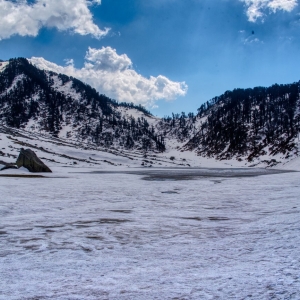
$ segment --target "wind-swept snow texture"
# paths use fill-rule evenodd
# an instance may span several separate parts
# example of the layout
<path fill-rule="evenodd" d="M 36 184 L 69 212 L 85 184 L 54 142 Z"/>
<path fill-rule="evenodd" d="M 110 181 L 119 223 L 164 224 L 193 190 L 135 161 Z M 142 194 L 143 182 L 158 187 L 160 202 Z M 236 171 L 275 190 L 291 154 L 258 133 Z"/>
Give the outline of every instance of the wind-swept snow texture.
<path fill-rule="evenodd" d="M 208 176 L 187 181 L 175 180 L 142 180 L 143 176 L 118 173 L 67 173 L 72 169 L 61 168 L 60 178 L 0 178 L 0 299 L 198 299 L 300 299 L 300 240 L 299 173 L 295 172 L 251 177 L 239 177 L 240 170 L 236 170 L 236 177 Z M 59 174 L 57 168 L 53 174 Z"/>

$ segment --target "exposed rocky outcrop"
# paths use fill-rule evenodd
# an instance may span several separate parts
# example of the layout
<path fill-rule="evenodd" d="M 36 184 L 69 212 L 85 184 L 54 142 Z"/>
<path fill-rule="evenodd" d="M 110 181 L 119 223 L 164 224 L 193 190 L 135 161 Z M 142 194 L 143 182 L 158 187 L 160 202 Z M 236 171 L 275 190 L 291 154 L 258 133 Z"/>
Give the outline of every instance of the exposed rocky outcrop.
<path fill-rule="evenodd" d="M 27 168 L 30 172 L 52 172 L 49 167 L 48 167 L 39 159 L 35 153 L 35 152 L 30 149 L 24 149 L 22 148 L 20 152 L 19 156 L 16 163 L 19 168 L 23 166 L 23 167 Z"/>

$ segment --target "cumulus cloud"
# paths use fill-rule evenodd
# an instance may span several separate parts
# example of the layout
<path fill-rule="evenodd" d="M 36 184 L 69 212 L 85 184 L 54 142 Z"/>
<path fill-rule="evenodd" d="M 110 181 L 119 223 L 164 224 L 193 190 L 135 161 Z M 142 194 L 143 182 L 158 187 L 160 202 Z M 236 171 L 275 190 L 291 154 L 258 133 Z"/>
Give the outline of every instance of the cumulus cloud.
<path fill-rule="evenodd" d="M 270 11 L 275 13 L 278 9 L 279 10 L 290 12 L 298 5 L 297 0 L 239 0 L 243 2 L 244 2 L 247 8 L 247 12 L 248 20 L 252 22 L 256 22 L 258 18 L 263 18 L 266 10 L 270 12 Z"/>
<path fill-rule="evenodd" d="M 100 70 L 115 71 L 123 71 L 127 69 L 132 67 L 132 63 L 130 59 L 126 54 L 118 55 L 115 50 L 110 47 L 103 47 L 101 50 L 97 49 L 89 48 L 89 49 L 86 55 L 86 60 L 92 63 L 92 68 Z"/>
<path fill-rule="evenodd" d="M 155 102 L 162 99 L 168 101 L 173 100 L 178 97 L 186 95 L 187 89 L 185 82 L 175 82 L 162 75 L 156 77 L 152 76 L 147 78 L 138 73 L 133 69 L 131 60 L 126 54 L 118 55 L 116 50 L 109 47 L 103 47 L 100 49 L 89 48 L 86 54 L 84 67 L 80 69 L 75 68 L 72 58 L 67 60 L 66 66 L 60 66 L 41 58 L 32 57 L 29 61 L 40 69 L 50 70 L 58 73 L 62 73 L 79 79 L 89 84 L 100 92 L 119 101 L 131 102 L 152 108 L 155 107 Z"/>
<path fill-rule="evenodd" d="M 0 0 L 0 39 L 5 39 L 17 34 L 23 36 L 37 36 L 39 31 L 42 27 L 55 28 L 61 31 L 69 30 L 80 35 L 91 35 L 96 38 L 100 38 L 106 35 L 109 30 L 108 28 L 100 29 L 93 21 L 93 17 L 89 9 L 89 5 L 96 5 L 101 4 L 101 0 L 36 0 L 33 4 L 29 4 L 26 0 L 18 0 L 13 2 L 9 0 Z"/>

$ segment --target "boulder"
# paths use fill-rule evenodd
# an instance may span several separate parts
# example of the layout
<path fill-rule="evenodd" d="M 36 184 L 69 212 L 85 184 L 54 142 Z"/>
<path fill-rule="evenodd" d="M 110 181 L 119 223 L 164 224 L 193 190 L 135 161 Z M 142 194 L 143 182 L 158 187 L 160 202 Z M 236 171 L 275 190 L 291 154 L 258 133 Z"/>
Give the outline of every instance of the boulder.
<path fill-rule="evenodd" d="M 30 149 L 23 149 L 23 147 L 20 151 L 20 153 L 16 163 L 19 168 L 23 166 L 23 167 L 27 168 L 30 172 L 52 172 L 37 156 L 34 151 L 33 151 Z"/>

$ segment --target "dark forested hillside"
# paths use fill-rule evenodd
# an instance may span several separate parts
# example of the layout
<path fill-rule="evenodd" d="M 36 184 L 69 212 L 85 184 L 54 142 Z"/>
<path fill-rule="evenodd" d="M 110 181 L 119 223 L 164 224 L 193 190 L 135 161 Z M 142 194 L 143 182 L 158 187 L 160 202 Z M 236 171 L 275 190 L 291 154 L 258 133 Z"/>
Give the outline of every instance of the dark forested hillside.
<path fill-rule="evenodd" d="M 250 162 L 254 157 L 263 155 L 268 152 L 272 155 L 279 153 L 289 155 L 295 146 L 294 141 L 297 136 L 299 129 L 299 82 L 291 84 L 281 85 L 276 84 L 268 88 L 258 87 L 251 89 L 236 89 L 232 91 L 228 91 L 221 95 L 202 105 L 198 110 L 198 117 L 203 120 L 197 133 L 186 145 L 185 149 L 195 149 L 201 155 L 215 156 L 221 159 L 225 159 L 234 156 L 247 156 Z"/>

